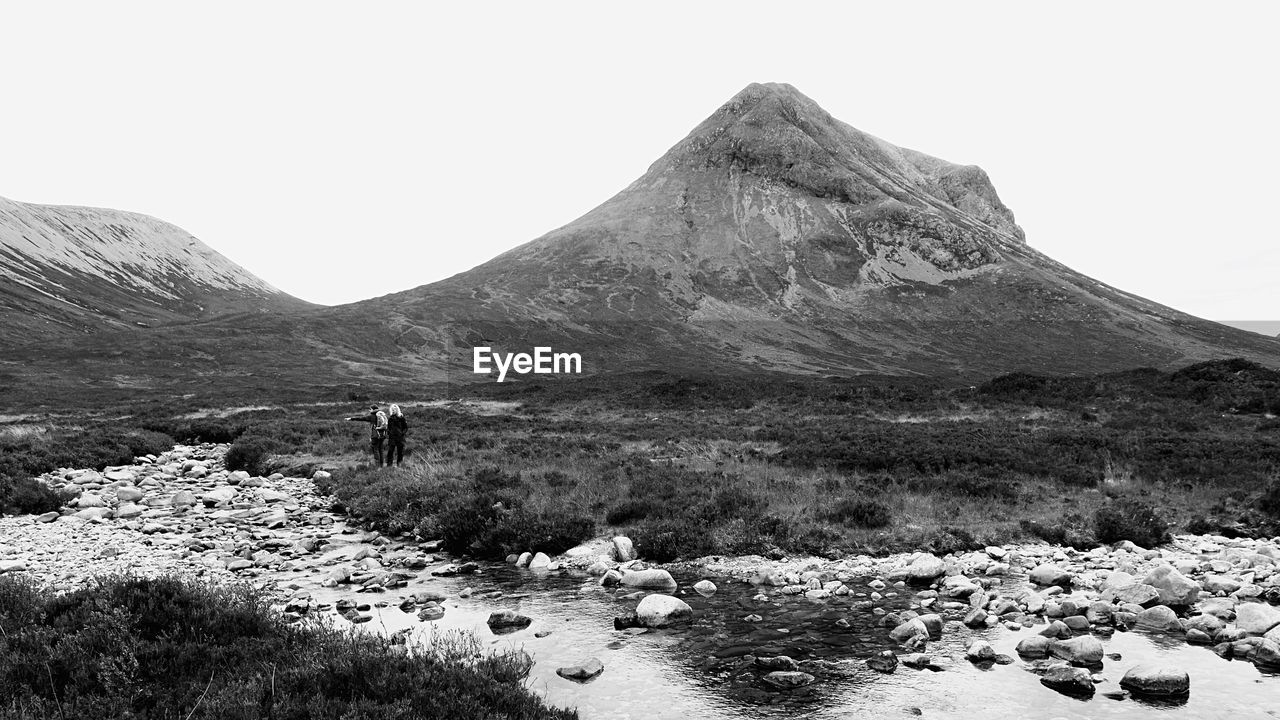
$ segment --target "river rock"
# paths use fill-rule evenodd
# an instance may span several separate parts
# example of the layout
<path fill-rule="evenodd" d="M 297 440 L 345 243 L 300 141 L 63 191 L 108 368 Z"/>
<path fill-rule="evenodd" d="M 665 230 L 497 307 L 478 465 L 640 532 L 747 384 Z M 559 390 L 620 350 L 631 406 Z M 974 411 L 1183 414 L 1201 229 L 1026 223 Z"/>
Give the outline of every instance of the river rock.
<path fill-rule="evenodd" d="M 926 583 L 930 582 L 946 573 L 946 565 L 941 559 L 931 554 L 918 554 L 907 568 L 907 579 L 914 583 Z"/>
<path fill-rule="evenodd" d="M 632 570 L 624 572 L 620 581 L 623 586 L 639 588 L 668 589 L 673 589 L 677 587 L 677 583 L 668 571 L 664 569 L 648 569 L 644 570 Z"/>
<path fill-rule="evenodd" d="M 512 610 L 507 609 L 492 612 L 487 620 L 487 625 L 493 630 L 522 628 L 526 627 L 532 623 L 532 619 L 527 616 L 522 615 Z"/>
<path fill-rule="evenodd" d="M 922 622 L 920 618 L 913 618 L 899 624 L 890 631 L 890 638 L 896 642 L 903 643 L 917 637 L 924 639 L 928 639 L 929 633 L 927 626 Z"/>
<path fill-rule="evenodd" d="M 12 572 L 22 572 L 26 570 L 26 563 L 21 560 L 0 560 L 0 574 Z"/>
<path fill-rule="evenodd" d="M 870 669 L 887 674 L 894 672 L 898 664 L 898 659 L 894 652 L 885 650 L 865 660 L 866 664 Z"/>
<path fill-rule="evenodd" d="M 81 495 L 72 503 L 78 508 L 99 508 L 107 506 L 105 501 L 99 494 L 88 492 Z"/>
<path fill-rule="evenodd" d="M 692 608 L 682 600 L 671 596 L 655 593 L 647 596 L 641 600 L 636 609 L 636 616 L 642 626 L 652 628 L 664 627 L 692 616 Z"/>
<path fill-rule="evenodd" d="M 1072 579 L 1072 575 L 1068 572 L 1052 564 L 1042 564 L 1033 569 L 1029 575 L 1031 582 L 1037 585 L 1046 586 L 1070 586 Z"/>
<path fill-rule="evenodd" d="M 775 670 L 794 671 L 800 669 L 797 661 L 790 657 L 783 655 L 778 656 L 764 657 L 756 657 L 754 664 L 759 667 L 769 670 Z"/>
<path fill-rule="evenodd" d="M 619 562 L 629 562 L 637 559 L 637 555 L 632 542 L 627 536 L 615 536 L 612 540 L 612 551 L 615 559 Z"/>
<path fill-rule="evenodd" d="M 124 503 L 116 508 L 116 518 L 127 519 L 137 517 L 144 513 L 147 508 L 133 503 Z"/>
<path fill-rule="evenodd" d="M 286 493 L 269 489 L 260 489 L 257 492 L 258 499 L 265 503 L 285 503 L 287 504 L 296 503 L 293 497 Z"/>
<path fill-rule="evenodd" d="M 696 583 L 693 587 L 694 590 L 704 597 L 714 595 L 717 590 L 717 586 L 709 580 L 703 579 Z"/>
<path fill-rule="evenodd" d="M 134 486 L 122 486 L 116 489 L 116 497 L 121 502 L 135 503 L 143 498 L 143 492 L 138 488 Z"/>
<path fill-rule="evenodd" d="M 987 662 L 995 660 L 996 653 L 993 647 L 985 640 L 974 640 L 966 650 L 966 658 L 972 662 Z"/>
<path fill-rule="evenodd" d="M 113 482 L 123 482 L 132 483 L 135 479 L 135 475 L 132 471 L 121 469 L 106 471 L 102 476 L 107 480 Z"/>
<path fill-rule="evenodd" d="M 1186 606 L 1194 604 L 1197 600 L 1201 590 L 1199 585 L 1187 578 L 1170 565 L 1164 565 L 1154 569 L 1143 579 L 1144 583 L 1153 587 L 1158 591 L 1160 604 L 1174 606 Z"/>
<path fill-rule="evenodd" d="M 1134 604 L 1145 607 L 1158 603 L 1161 595 L 1157 589 L 1144 583 L 1135 582 L 1112 590 L 1103 597 L 1119 604 Z"/>
<path fill-rule="evenodd" d="M 1213 595 L 1228 595 L 1241 589 L 1242 584 L 1238 579 L 1223 575 L 1211 575 L 1204 576 L 1201 582 L 1201 587 L 1207 592 Z"/>
<path fill-rule="evenodd" d="M 1247 602 L 1236 605 L 1236 615 L 1235 624 L 1237 628 L 1252 635 L 1263 635 L 1273 628 L 1280 625 L 1280 609 L 1261 603 Z"/>
<path fill-rule="evenodd" d="M 1206 634 L 1213 637 L 1225 627 L 1225 622 L 1221 619 L 1213 615 L 1202 614 L 1189 618 L 1186 622 L 1186 628 L 1188 632 L 1195 630 Z"/>
<path fill-rule="evenodd" d="M 1055 640 L 1050 643 L 1049 650 L 1052 655 L 1075 665 L 1093 666 L 1101 664 L 1104 652 L 1103 644 L 1096 638 L 1089 635 L 1062 640 Z"/>
<path fill-rule="evenodd" d="M 1095 694 L 1095 686 L 1093 682 L 1091 673 L 1086 669 L 1064 665 L 1057 665 L 1049 668 L 1040 678 L 1041 683 L 1054 690 L 1069 695 L 1088 696 Z"/>
<path fill-rule="evenodd" d="M 1136 694 L 1150 696 L 1179 696 L 1188 694 L 1190 682 L 1188 672 L 1172 666 L 1149 663 L 1135 666 L 1129 669 L 1120 681 L 1120 686 L 1126 690 Z"/>
<path fill-rule="evenodd" d="M 767 674 L 762 678 L 763 682 L 776 688 L 783 689 L 792 689 L 809 685 L 815 681 L 815 677 L 807 673 L 796 671 L 775 671 Z"/>
<path fill-rule="evenodd" d="M 592 657 L 584 660 L 573 666 L 558 668 L 555 672 L 560 676 L 572 680 L 580 682 L 584 682 L 597 676 L 603 672 L 604 666 L 602 662 L 598 658 Z"/>
<path fill-rule="evenodd" d="M 1043 658 L 1048 656 L 1050 644 L 1054 641 L 1050 638 L 1038 635 L 1034 635 L 1023 638 L 1016 647 L 1016 652 L 1021 656 L 1026 658 L 1035 659 Z"/>
<path fill-rule="evenodd" d="M 93 520 L 106 519 L 112 517 L 112 511 L 105 507 L 90 507 L 80 510 L 73 514 L 74 517 L 84 520 Z"/>
<path fill-rule="evenodd" d="M 1142 611 L 1137 616 L 1137 624 L 1141 627 L 1165 631 L 1182 629 L 1176 614 L 1171 608 L 1164 605 L 1157 605 Z"/>
<path fill-rule="evenodd" d="M 237 496 L 237 492 L 236 488 L 228 486 L 224 486 L 205 493 L 201 496 L 201 500 L 205 506 L 212 507 L 225 502 L 229 502 Z"/>
<path fill-rule="evenodd" d="M 529 562 L 528 567 L 531 569 L 539 569 L 546 570 L 550 568 L 552 562 L 549 556 L 542 552 L 537 552 Z"/>
<path fill-rule="evenodd" d="M 173 495 L 170 502 L 173 507 L 178 508 L 183 508 L 196 505 L 198 501 L 194 493 L 189 490 L 181 490 Z"/>
<path fill-rule="evenodd" d="M 1237 599 L 1233 597 L 1224 597 L 1222 598 L 1209 598 L 1202 601 L 1199 605 L 1200 612 L 1204 614 L 1216 616 L 1225 621 L 1230 622 L 1236 617 L 1236 608 L 1239 603 Z"/>

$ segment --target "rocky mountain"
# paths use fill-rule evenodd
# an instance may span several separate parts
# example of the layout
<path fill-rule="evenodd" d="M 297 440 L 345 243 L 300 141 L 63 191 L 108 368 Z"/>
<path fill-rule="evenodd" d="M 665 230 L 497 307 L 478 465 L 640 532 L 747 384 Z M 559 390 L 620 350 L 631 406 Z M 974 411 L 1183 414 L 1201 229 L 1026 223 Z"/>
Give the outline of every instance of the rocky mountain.
<path fill-rule="evenodd" d="M 397 294 L 298 314 L 254 314 L 133 334 L 127 341 L 33 345 L 7 355 L 9 368 L 38 353 L 49 368 L 45 380 L 71 375 L 136 387 L 178 384 L 192 388 L 194 370 L 212 388 L 225 388 L 225 378 L 275 393 L 286 379 L 294 386 L 471 381 L 472 347 L 528 352 L 536 344 L 581 354 L 587 373 L 656 369 L 845 374 L 920 374 L 983 378 L 1005 372 L 1090 373 L 1144 366 L 1173 367 L 1211 358 L 1240 357 L 1280 366 L 1280 341 L 1193 317 L 1097 282 L 1033 250 L 984 172 L 890 144 L 841 122 L 788 84 L 753 84 L 734 96 L 622 191 L 582 217 L 459 275 Z M 155 355 L 167 362 L 131 363 L 128 358 Z"/>
<path fill-rule="evenodd" d="M 538 344 L 589 349 L 598 370 L 720 363 L 795 372 L 986 375 L 1008 371 L 1089 372 L 1139 366 L 1169 366 L 1212 357 L 1245 356 L 1274 365 L 1280 362 L 1280 343 L 1202 320 L 1104 285 L 1033 250 L 984 172 L 893 145 L 840 122 L 790 85 L 754 83 L 732 98 L 615 197 L 571 223 L 458 276 L 406 292 L 327 311 L 344 326 L 371 312 L 393 329 L 399 357 L 457 371 L 475 343 L 517 348 Z"/>
<path fill-rule="evenodd" d="M 143 327 L 207 319 L 228 313 L 269 311 L 310 306 L 269 285 L 178 227 L 141 214 L 106 209 L 26 204 L 0 198 L 0 330 L 11 343 L 131 327 Z"/>

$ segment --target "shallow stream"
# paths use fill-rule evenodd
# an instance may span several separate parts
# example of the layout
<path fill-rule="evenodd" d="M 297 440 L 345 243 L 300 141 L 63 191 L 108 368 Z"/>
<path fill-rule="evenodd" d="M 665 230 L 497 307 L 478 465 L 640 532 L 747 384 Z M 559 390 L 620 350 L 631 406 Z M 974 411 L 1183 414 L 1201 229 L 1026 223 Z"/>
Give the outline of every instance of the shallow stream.
<path fill-rule="evenodd" d="M 694 608 L 694 620 L 674 628 L 634 634 L 613 629 L 613 618 L 635 607 L 623 592 L 599 588 L 591 576 L 563 571 L 548 573 L 491 564 L 475 575 L 435 579 L 383 594 L 352 594 L 350 589 L 310 587 L 316 601 L 390 602 L 388 607 L 369 610 L 375 617 L 366 627 L 391 633 L 406 627 L 428 634 L 431 628 L 472 630 L 492 648 L 522 648 L 536 660 L 528 684 L 556 706 L 576 707 L 584 718 L 758 718 L 762 717 L 863 718 L 901 717 L 1018 719 L 1171 718 L 1280 718 L 1280 676 L 1260 672 L 1252 663 L 1221 660 L 1209 648 L 1187 645 L 1182 637 L 1133 631 L 1102 639 L 1107 654 L 1120 653 L 1121 660 L 1106 659 L 1097 695 L 1084 701 L 1043 687 L 1024 661 L 979 667 L 964 659 L 964 640 L 974 633 L 991 643 L 998 652 L 1017 658 L 1014 645 L 1034 629 L 949 630 L 926 651 L 944 670 L 916 670 L 901 666 L 888 676 L 868 669 L 860 660 L 894 646 L 870 609 L 853 607 L 861 598 L 850 596 L 818 601 L 767 591 L 769 601 L 753 600 L 761 588 L 726 578 L 712 578 L 719 591 L 705 598 L 690 588 L 700 577 L 677 575 L 679 596 Z M 1156 661 L 1184 668 L 1191 676 L 1191 694 L 1184 703 L 1164 704 L 1106 697 L 1105 693 L 1119 691 L 1120 676 L 1135 663 Z M 746 654 L 823 661 L 801 667 L 819 678 L 812 686 L 785 692 L 770 690 L 758 680 L 763 673 L 742 658 Z M 437 589 L 449 594 L 443 619 L 426 623 L 396 607 L 400 598 L 420 589 Z M 535 620 L 528 628 L 498 636 L 485 624 L 491 610 L 511 608 Z M 605 672 L 584 684 L 560 678 L 555 670 L 593 656 L 604 662 Z M 889 610 L 908 607 L 914 597 L 908 590 L 876 603 Z M 470 598 L 457 597 L 466 586 L 475 592 Z M 763 617 L 758 623 L 743 620 L 752 613 Z M 482 597 L 500 591 L 501 598 Z"/>

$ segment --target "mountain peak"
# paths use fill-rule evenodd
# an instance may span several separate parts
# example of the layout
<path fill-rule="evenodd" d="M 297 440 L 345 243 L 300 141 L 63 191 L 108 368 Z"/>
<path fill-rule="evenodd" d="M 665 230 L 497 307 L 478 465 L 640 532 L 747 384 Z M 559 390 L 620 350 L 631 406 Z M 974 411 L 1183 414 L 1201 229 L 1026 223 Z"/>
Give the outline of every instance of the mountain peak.
<path fill-rule="evenodd" d="M 836 119 L 801 91 L 786 83 L 752 83 L 731 98 L 653 166 L 651 174 L 689 171 L 740 172 L 794 189 L 817 198 L 839 201 L 855 207 L 873 207 L 889 204 L 906 205 L 926 212 L 959 215 L 965 221 L 976 221 L 1018 243 L 1026 241 L 1011 212 L 1000 200 L 986 173 L 976 166 L 955 164 L 926 154 L 894 145 Z"/>

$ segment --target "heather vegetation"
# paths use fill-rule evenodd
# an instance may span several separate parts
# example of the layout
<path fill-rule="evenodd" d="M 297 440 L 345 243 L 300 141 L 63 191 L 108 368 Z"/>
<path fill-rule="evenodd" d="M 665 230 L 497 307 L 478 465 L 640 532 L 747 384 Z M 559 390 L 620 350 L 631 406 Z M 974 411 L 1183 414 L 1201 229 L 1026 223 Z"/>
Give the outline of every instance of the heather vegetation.
<path fill-rule="evenodd" d="M 593 535 L 627 532 L 645 557 L 660 561 L 710 554 L 824 554 L 926 549 L 938 552 L 1035 538 L 1083 547 L 1126 539 L 1148 546 L 1185 530 L 1240 535 L 1277 532 L 1280 521 L 1280 433 L 1274 429 L 1280 396 L 1280 373 L 1250 363 L 1224 360 L 1169 372 L 1150 370 L 1071 378 L 1013 374 L 973 387 L 922 379 L 674 376 L 648 372 L 629 377 L 475 385 L 470 403 L 417 403 L 398 396 L 412 426 L 406 463 L 398 469 L 374 469 L 365 453 L 367 427 L 341 421 L 365 400 L 262 408 L 192 419 L 155 404 L 119 427 L 138 427 L 135 439 L 233 442 L 229 465 L 256 473 L 332 471 L 325 487 L 344 508 L 378 530 L 440 538 L 453 551 L 484 558 L 531 550 L 559 552 Z"/>
<path fill-rule="evenodd" d="M 0 426 L 0 514 L 41 513 L 56 510 L 69 499 L 32 480 L 33 476 L 64 467 L 87 467 L 100 469 L 110 465 L 131 463 L 134 457 L 161 452 L 174 444 L 174 439 L 164 434 L 140 428 L 122 428 L 110 423 L 96 422 L 83 425 L 53 426 Z"/>
<path fill-rule="evenodd" d="M 411 653 L 388 637 L 314 623 L 290 623 L 254 592 L 238 586 L 206 586 L 173 579 L 106 578 L 93 586 L 60 596 L 44 592 L 20 579 L 0 576 L 0 715 L 9 718 L 302 718 L 351 720 L 393 718 L 575 718 L 576 712 L 550 709 L 522 685 L 532 663 L 524 653 L 484 653 L 474 637 L 460 636 L 436 637 L 423 651 Z"/>

